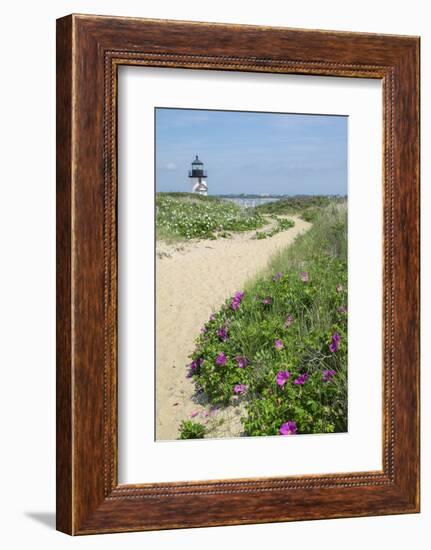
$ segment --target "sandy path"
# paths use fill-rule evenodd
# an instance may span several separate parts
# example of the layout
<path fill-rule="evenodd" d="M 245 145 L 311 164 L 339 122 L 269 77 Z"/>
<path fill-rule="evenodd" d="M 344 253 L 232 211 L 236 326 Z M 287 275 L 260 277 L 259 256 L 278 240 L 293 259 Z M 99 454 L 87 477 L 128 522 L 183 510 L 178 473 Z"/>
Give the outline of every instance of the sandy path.
<path fill-rule="evenodd" d="M 157 331 L 156 352 L 156 439 L 177 439 L 180 421 L 190 417 L 193 412 L 203 412 L 203 408 L 192 401 L 195 387 L 191 379 L 186 378 L 186 366 L 190 361 L 187 356 L 193 351 L 195 337 L 212 312 L 237 290 L 241 290 L 247 280 L 266 267 L 269 258 L 279 249 L 291 244 L 297 235 L 309 229 L 311 224 L 293 216 L 289 217 L 295 221 L 295 226 L 270 238 L 259 240 L 249 238 L 256 232 L 234 234 L 232 238 L 213 241 L 200 241 L 187 243 L 179 250 L 161 245 L 162 254 L 156 259 L 157 285 L 156 327 Z M 196 420 L 202 422 L 201 415 Z"/>

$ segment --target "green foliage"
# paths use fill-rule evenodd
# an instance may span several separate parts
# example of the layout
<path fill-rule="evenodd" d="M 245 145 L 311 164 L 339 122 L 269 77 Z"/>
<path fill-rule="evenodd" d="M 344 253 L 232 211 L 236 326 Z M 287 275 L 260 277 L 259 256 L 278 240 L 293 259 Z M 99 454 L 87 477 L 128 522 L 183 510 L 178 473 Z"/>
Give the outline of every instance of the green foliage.
<path fill-rule="evenodd" d="M 320 213 L 320 209 L 317 207 L 311 207 L 307 208 L 302 212 L 300 217 L 304 220 L 312 223 L 316 220 Z"/>
<path fill-rule="evenodd" d="M 178 239 L 189 239 L 193 238 L 210 239 L 229 236 L 228 231 L 243 231 L 257 229 L 266 224 L 266 219 L 253 209 L 243 209 L 231 202 L 217 198 L 185 193 L 156 193 L 156 226 L 157 238 Z"/>
<path fill-rule="evenodd" d="M 180 429 L 180 439 L 198 439 L 203 438 L 206 432 L 206 428 L 203 424 L 194 422 L 189 420 L 181 422 Z"/>
<path fill-rule="evenodd" d="M 274 214 L 278 215 L 287 214 L 297 214 L 302 212 L 307 209 L 314 208 L 321 209 L 332 204 L 345 202 L 345 198 L 341 197 L 322 196 L 312 195 L 313 196 L 301 195 L 303 196 L 286 197 L 279 200 L 262 204 L 257 206 L 256 209 L 260 214 Z"/>
<path fill-rule="evenodd" d="M 298 237 L 294 244 L 276 255 L 271 262 L 268 271 L 249 283 L 238 309 L 233 309 L 231 298 L 210 318 L 196 342 L 196 348 L 191 357 L 195 363 L 194 378 L 197 384 L 206 394 L 212 404 L 227 403 L 240 399 L 246 403 L 246 414 L 243 419 L 245 435 L 277 435 L 283 422 L 295 421 L 298 433 L 342 432 L 347 430 L 347 305 L 347 212 L 345 203 L 333 203 L 325 208 L 321 208 L 310 231 Z M 277 373 L 288 370 L 290 376 L 283 386 L 277 385 Z M 329 349 L 334 333 L 340 336 L 339 346 L 334 352 Z M 246 384 L 247 390 L 239 395 L 234 395 L 237 384 Z M 302 374 L 308 377 L 303 385 L 294 383 Z M 222 353 L 226 359 L 224 365 L 217 365 L 216 360 Z M 248 362 L 243 369 L 238 365 L 244 357 Z M 325 381 L 326 370 L 334 373 Z"/>
<path fill-rule="evenodd" d="M 254 238 L 259 240 L 274 236 L 278 233 L 294 227 L 294 221 L 290 219 L 282 218 L 278 218 L 274 216 L 276 223 L 273 228 L 268 231 L 257 231 Z"/>

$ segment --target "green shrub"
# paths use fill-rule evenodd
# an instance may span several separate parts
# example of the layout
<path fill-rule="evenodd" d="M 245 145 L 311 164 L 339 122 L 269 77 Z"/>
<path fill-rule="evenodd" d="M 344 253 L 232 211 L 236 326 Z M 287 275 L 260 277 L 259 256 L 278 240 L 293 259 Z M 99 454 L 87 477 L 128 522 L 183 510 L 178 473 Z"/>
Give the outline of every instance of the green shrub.
<path fill-rule="evenodd" d="M 282 231 L 284 231 L 294 227 L 295 224 L 293 220 L 284 218 L 279 218 L 276 216 L 271 216 L 275 219 L 276 223 L 273 228 L 268 231 L 256 231 L 254 238 L 258 240 L 264 239 L 275 235 Z"/>
<path fill-rule="evenodd" d="M 182 422 L 180 426 L 180 439 L 195 439 L 204 438 L 205 432 L 206 434 L 206 429 L 204 425 L 200 423 L 192 422 L 194 421 L 187 420 Z"/>
<path fill-rule="evenodd" d="M 312 223 L 316 220 L 320 213 L 320 209 L 316 207 L 309 207 L 311 208 L 307 208 L 302 212 L 300 217 L 304 220 Z"/>
<path fill-rule="evenodd" d="M 259 214 L 254 208 L 244 209 L 233 203 L 216 197 L 208 197 L 184 193 L 156 193 L 156 232 L 157 238 L 177 239 L 189 239 L 194 238 L 211 239 L 228 236 L 228 231 L 243 231 L 256 229 L 261 227 L 267 223 L 264 217 Z"/>

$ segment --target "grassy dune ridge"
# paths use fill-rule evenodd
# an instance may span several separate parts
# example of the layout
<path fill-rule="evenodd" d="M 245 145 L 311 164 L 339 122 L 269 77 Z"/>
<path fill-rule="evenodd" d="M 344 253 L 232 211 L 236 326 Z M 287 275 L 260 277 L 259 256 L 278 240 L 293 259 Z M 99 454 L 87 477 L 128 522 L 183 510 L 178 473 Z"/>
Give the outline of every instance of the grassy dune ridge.
<path fill-rule="evenodd" d="M 317 195 L 296 195 L 298 196 L 284 197 L 276 201 L 268 202 L 257 206 L 256 209 L 260 214 L 295 214 L 293 213 L 303 214 L 308 208 L 323 208 L 332 204 L 337 203 L 341 204 L 346 201 L 346 198 L 341 196 Z"/>
<path fill-rule="evenodd" d="M 243 209 L 233 203 L 217 197 L 203 196 L 187 193 L 156 193 L 156 220 L 157 238 L 167 240 L 182 240 L 194 238 L 207 239 L 214 239 L 218 237 L 228 237 L 230 231 L 244 231 L 257 229 L 263 227 L 267 222 L 266 218 L 254 209 Z"/>
<path fill-rule="evenodd" d="M 277 254 L 271 261 L 266 272 L 259 274 L 212 315 L 197 338 L 189 370 L 199 390 L 205 394 L 213 405 L 243 403 L 246 412 L 243 418 L 244 436 L 308 433 L 342 432 L 347 430 L 347 206 L 345 200 L 316 197 L 312 202 L 303 200 L 296 213 L 306 215 L 308 209 L 313 208 L 313 227 L 305 234 L 300 236 L 291 246 Z M 255 208 L 258 216 L 270 209 L 272 214 L 286 214 L 291 205 L 283 200 L 278 203 L 269 203 Z M 205 429 L 187 420 L 181 433 L 182 438 L 204 436 Z"/>
<path fill-rule="evenodd" d="M 262 215 L 298 215 L 306 221 L 313 222 L 318 216 L 322 208 L 337 204 L 342 204 L 346 202 L 346 197 L 338 196 L 323 196 L 315 195 L 307 196 L 302 196 L 286 197 L 276 201 L 263 204 L 256 207 L 256 212 Z"/>

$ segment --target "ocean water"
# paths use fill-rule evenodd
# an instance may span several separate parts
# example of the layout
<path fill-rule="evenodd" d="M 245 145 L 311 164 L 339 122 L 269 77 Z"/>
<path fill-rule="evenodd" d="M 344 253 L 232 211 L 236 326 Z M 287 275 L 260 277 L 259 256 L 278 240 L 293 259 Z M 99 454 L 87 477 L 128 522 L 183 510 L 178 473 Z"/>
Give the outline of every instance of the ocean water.
<path fill-rule="evenodd" d="M 225 200 L 232 202 L 243 208 L 249 208 L 275 201 L 280 200 L 277 198 L 272 198 L 266 197 L 255 198 L 233 197 L 224 197 L 224 201 Z"/>

